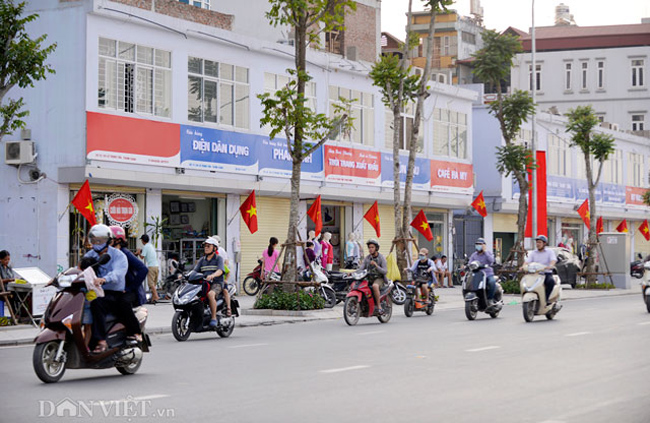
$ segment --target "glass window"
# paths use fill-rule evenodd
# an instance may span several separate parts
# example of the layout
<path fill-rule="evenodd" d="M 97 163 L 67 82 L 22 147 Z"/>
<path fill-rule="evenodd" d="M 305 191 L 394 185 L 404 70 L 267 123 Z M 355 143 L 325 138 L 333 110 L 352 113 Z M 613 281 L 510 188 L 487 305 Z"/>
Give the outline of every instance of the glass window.
<path fill-rule="evenodd" d="M 467 158 L 467 115 L 461 112 L 451 111 L 447 109 L 434 109 L 434 119 L 433 154 L 440 156 L 447 156 L 464 159 Z"/>
<path fill-rule="evenodd" d="M 533 79 L 532 69 L 532 65 L 529 65 L 529 90 L 532 91 L 533 89 L 533 81 L 535 81 L 535 90 L 537 91 L 541 91 L 541 76 L 542 68 L 540 64 L 537 64 L 535 74 Z"/>
<path fill-rule="evenodd" d="M 338 131 L 333 138 L 337 141 L 346 141 L 368 145 L 374 144 L 374 95 L 356 90 L 352 90 L 345 87 L 329 86 L 329 115 L 331 118 L 334 114 L 334 109 L 333 105 L 339 103 L 339 97 L 351 101 L 351 115 L 353 119 L 353 127 L 349 133 L 342 131 Z"/>
<path fill-rule="evenodd" d="M 585 91 L 588 87 L 588 62 L 581 62 L 581 89 Z"/>
<path fill-rule="evenodd" d="M 602 90 L 605 86 L 605 65 L 604 61 L 598 61 L 597 64 L 597 88 Z"/>
<path fill-rule="evenodd" d="M 641 114 L 636 114 L 631 116 L 632 124 L 632 131 L 643 131 L 645 128 L 645 115 Z"/>
<path fill-rule="evenodd" d="M 632 79 L 632 87 L 644 87 L 644 60 L 640 59 L 636 59 L 631 61 Z"/>

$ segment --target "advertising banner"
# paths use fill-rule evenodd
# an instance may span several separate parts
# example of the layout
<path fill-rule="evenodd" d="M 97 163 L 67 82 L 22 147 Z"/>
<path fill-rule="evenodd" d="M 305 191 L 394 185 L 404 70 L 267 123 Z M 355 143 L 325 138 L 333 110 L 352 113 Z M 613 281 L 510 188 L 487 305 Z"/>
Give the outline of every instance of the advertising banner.
<path fill-rule="evenodd" d="M 381 174 L 381 152 L 361 150 L 345 147 L 339 147 L 326 145 L 324 148 L 324 158 L 325 180 L 332 182 L 350 183 L 371 186 L 379 186 Z"/>
<path fill-rule="evenodd" d="M 292 171 L 292 160 L 288 150 L 286 139 L 280 139 L 278 138 L 271 140 L 267 137 L 260 137 L 258 157 L 259 161 L 259 175 L 266 176 L 273 176 L 290 178 Z M 302 179 L 315 180 L 323 180 L 323 148 L 319 147 L 308 157 L 303 162 L 301 168 Z"/>
<path fill-rule="evenodd" d="M 469 193 L 473 193 L 473 166 L 468 164 L 435 160 L 431 160 L 431 189 L 435 191 Z"/>
<path fill-rule="evenodd" d="M 636 206 L 646 206 L 643 201 L 643 195 L 647 190 L 643 188 L 627 186 L 625 189 L 626 194 L 625 201 L 627 205 Z"/>
<path fill-rule="evenodd" d="M 567 178 L 555 176 L 547 176 L 547 193 L 548 197 L 564 200 L 567 199 L 571 200 L 575 198 L 575 187 L 574 180 Z M 517 191 L 519 190 L 518 185 L 515 181 Z"/>
<path fill-rule="evenodd" d="M 601 183 L 598 188 L 601 191 L 602 201 L 606 203 L 621 204 L 625 204 L 626 198 L 626 191 L 624 186 L 613 184 L 605 183 Z"/>
<path fill-rule="evenodd" d="M 422 190 L 429 190 L 430 184 L 430 165 L 428 159 L 420 158 L 416 157 L 414 166 L 413 189 Z M 381 153 L 381 182 L 383 187 L 393 187 L 394 183 L 393 168 L 393 153 Z M 400 178 L 402 186 L 405 184 L 408 161 L 408 156 L 404 156 L 400 155 Z"/>
<path fill-rule="evenodd" d="M 186 125 L 181 125 L 181 166 L 195 169 L 218 170 L 237 173 L 257 174 L 258 167 L 257 158 L 255 152 L 257 141 L 261 140 L 259 136 Z"/>

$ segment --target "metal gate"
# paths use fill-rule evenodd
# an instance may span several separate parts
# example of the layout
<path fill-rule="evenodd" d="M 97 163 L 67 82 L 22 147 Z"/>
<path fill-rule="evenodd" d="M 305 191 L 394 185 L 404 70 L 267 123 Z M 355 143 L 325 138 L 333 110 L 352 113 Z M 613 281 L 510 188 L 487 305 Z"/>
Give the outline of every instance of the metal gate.
<path fill-rule="evenodd" d="M 454 214 L 453 220 L 454 230 L 454 235 L 453 244 L 455 259 L 463 262 L 465 255 L 470 256 L 475 251 L 474 246 L 476 239 L 483 236 L 483 217 L 463 214 Z"/>

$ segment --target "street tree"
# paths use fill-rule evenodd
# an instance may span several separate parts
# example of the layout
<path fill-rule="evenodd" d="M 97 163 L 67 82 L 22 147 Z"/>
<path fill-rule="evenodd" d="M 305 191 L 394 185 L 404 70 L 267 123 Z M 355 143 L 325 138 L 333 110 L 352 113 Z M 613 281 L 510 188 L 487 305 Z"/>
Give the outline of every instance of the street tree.
<path fill-rule="evenodd" d="M 26 24 L 36 20 L 39 16 L 35 14 L 23 16 L 26 3 L 22 2 L 17 4 L 12 0 L 2 0 L 0 4 L 0 141 L 6 135 L 12 133 L 25 126 L 24 118 L 29 115 L 29 111 L 23 109 L 24 103 L 23 98 L 9 98 L 5 103 L 5 98 L 11 89 L 17 86 L 21 88 L 33 87 L 35 81 L 45 79 L 47 75 L 55 72 L 51 66 L 45 63 L 46 59 L 56 49 L 56 42 L 46 47 L 42 45 L 48 35 L 42 35 L 34 39 L 30 38 L 25 28 Z"/>
<path fill-rule="evenodd" d="M 570 109 L 566 114 L 568 120 L 566 132 L 571 133 L 571 147 L 578 147 L 582 154 L 585 162 L 585 170 L 588 187 L 589 203 L 589 217 L 590 225 L 587 245 L 588 251 L 588 257 L 586 265 L 589 281 L 592 282 L 596 280 L 595 269 L 594 255 L 592 251 L 597 247 L 597 206 L 595 198 L 595 193 L 601 177 L 604 163 L 614 151 L 615 140 L 611 135 L 596 133 L 592 130 L 600 123 L 591 106 L 587 106 L 579 106 L 574 109 Z M 596 174 L 594 168 L 597 164 L 598 169 Z"/>
<path fill-rule="evenodd" d="M 356 10 L 356 3 L 351 0 L 269 0 L 271 7 L 265 16 L 273 26 L 287 25 L 293 28 L 295 36 L 294 50 L 295 58 L 295 67 L 287 70 L 292 77 L 290 82 L 284 87 L 272 94 L 266 93 L 258 96 L 263 107 L 262 126 L 267 125 L 271 128 L 270 135 L 271 139 L 280 134 L 286 138 L 287 148 L 292 161 L 291 192 L 289 222 L 285 252 L 283 281 L 296 281 L 296 242 L 299 220 L 299 214 L 301 167 L 304 160 L 320 147 L 338 131 L 349 131 L 352 123 L 348 111 L 349 104 L 342 100 L 340 105 L 334 105 L 334 115 L 329 117 L 325 114 L 317 113 L 309 107 L 305 93 L 306 83 L 311 79 L 306 68 L 307 47 L 318 43 L 321 32 L 343 29 L 344 19 L 346 12 Z"/>
<path fill-rule="evenodd" d="M 502 85 L 505 79 L 509 77 L 510 71 L 515 55 L 522 50 L 518 37 L 507 34 L 500 34 L 493 30 L 487 30 L 482 33 L 484 47 L 473 55 L 475 59 L 473 73 L 483 82 L 491 85 L 497 90 L 497 99 L 489 105 L 489 112 L 498 120 L 502 136 L 504 140 L 504 145 L 497 147 L 496 158 L 496 169 L 506 177 L 512 174 L 516 180 L 519 187 L 520 194 L 518 208 L 517 231 L 519 250 L 523 249 L 523 242 L 528 209 L 527 194 L 530 188 L 527 176 L 529 171 L 535 167 L 532 151 L 528 146 L 516 142 L 522 125 L 534 112 L 535 106 L 529 92 L 516 90 L 510 96 L 504 96 Z M 519 265 L 523 260 L 523 255 L 518 255 Z"/>
<path fill-rule="evenodd" d="M 393 182 L 394 222 L 397 242 L 396 247 L 398 267 L 403 273 L 407 267 L 406 246 L 403 240 L 408 238 L 410 221 L 412 216 L 411 209 L 412 187 L 422 111 L 425 99 L 429 96 L 428 85 L 431 73 L 431 64 L 433 57 L 436 14 L 447 10 L 454 0 L 421 0 L 429 14 L 429 24 L 425 62 L 425 67 L 421 77 L 413 72 L 410 65 L 411 53 L 420 42 L 419 36 L 412 31 L 412 0 L 409 0 L 407 18 L 406 41 L 402 45 L 403 60 L 396 56 L 384 56 L 376 62 L 370 74 L 374 85 L 379 87 L 382 94 L 382 102 L 393 112 Z M 402 147 L 402 135 L 407 142 L 409 154 L 406 170 L 404 199 L 402 203 L 399 151 Z M 404 133 L 402 115 L 408 102 L 415 102 L 415 112 L 413 124 L 410 133 Z M 402 274 L 403 279 L 407 276 Z"/>

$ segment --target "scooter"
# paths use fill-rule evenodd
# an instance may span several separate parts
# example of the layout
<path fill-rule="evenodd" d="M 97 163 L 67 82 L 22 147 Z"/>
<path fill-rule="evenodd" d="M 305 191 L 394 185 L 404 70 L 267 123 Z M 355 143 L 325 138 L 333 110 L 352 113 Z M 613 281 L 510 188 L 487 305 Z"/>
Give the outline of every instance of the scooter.
<path fill-rule="evenodd" d="M 352 281 L 351 279 L 346 277 L 347 276 L 355 271 L 352 269 L 340 269 L 340 272 L 328 272 L 328 285 L 334 290 L 337 304 L 345 300 L 348 292 L 349 292 Z"/>
<path fill-rule="evenodd" d="M 404 312 L 406 317 L 411 317 L 415 311 L 423 311 L 428 315 L 433 314 L 436 301 L 432 284 L 429 287 L 429 296 L 426 298 L 419 294 L 418 293 L 418 287 L 423 284 L 428 284 L 431 280 L 426 276 L 421 275 L 415 279 L 415 283 L 407 285 L 406 298 L 404 305 Z"/>
<path fill-rule="evenodd" d="M 641 283 L 641 287 L 642 293 L 648 312 L 650 313 L 650 262 L 646 262 L 644 265 L 644 272 Z"/>
<path fill-rule="evenodd" d="M 562 307 L 559 303 L 561 299 L 561 285 L 560 278 L 556 275 L 552 275 L 555 283 L 550 295 L 548 302 L 546 301 L 545 284 L 544 286 L 545 274 L 540 273 L 546 267 L 542 264 L 538 263 L 529 263 L 524 266 L 525 273 L 520 282 L 520 288 L 522 295 L 522 305 L 523 315 L 526 322 L 531 322 L 535 315 L 545 315 L 548 320 L 552 320 Z"/>
<path fill-rule="evenodd" d="M 405 285 L 398 281 L 395 281 L 393 290 L 391 292 L 392 302 L 397 305 L 402 305 L 405 303 L 407 296 L 407 289 Z"/>
<path fill-rule="evenodd" d="M 468 268 L 462 281 L 462 292 L 465 302 L 465 314 L 468 320 L 475 320 L 479 311 L 489 314 L 491 318 L 497 318 L 503 306 L 503 290 L 500 283 L 496 282 L 495 294 L 491 305 L 488 300 L 488 283 L 487 276 L 485 271 L 486 265 L 476 261 L 469 262 Z"/>
<path fill-rule="evenodd" d="M 245 293 L 250 296 L 257 295 L 261 286 L 261 276 L 263 260 L 258 259 L 258 265 L 247 275 L 242 283 L 242 288 Z"/>
<path fill-rule="evenodd" d="M 234 285 L 229 284 L 227 289 L 230 295 L 231 316 L 226 315 L 227 308 L 223 296 L 217 297 L 217 326 L 212 328 L 209 324 L 211 319 L 211 313 L 207 296 L 202 296 L 202 289 L 203 275 L 192 270 L 188 275 L 187 281 L 180 286 L 173 295 L 172 304 L 176 311 L 172 319 L 172 334 L 177 341 L 186 341 L 192 332 L 202 332 L 215 331 L 220 337 L 225 338 L 230 336 L 234 330 L 235 324 L 235 317 L 239 316 L 238 310 L 239 306 L 238 300 L 234 297 L 237 293 Z"/>
<path fill-rule="evenodd" d="M 82 271 L 76 268 L 71 268 L 56 276 L 46 285 L 56 287 L 58 291 L 48 305 L 43 317 L 42 330 L 35 340 L 35 347 L 33 353 L 33 368 L 39 379 L 47 384 L 59 381 L 67 369 L 104 369 L 115 367 L 122 375 L 130 375 L 136 373 L 142 364 L 143 352 L 148 352 L 152 342 L 144 331 L 148 311 L 143 306 L 133 309 L 144 337 L 142 341 L 128 340 L 124 326 L 116 321 L 115 316 L 110 315 L 106 316 L 108 350 L 98 354 L 90 352 L 85 342 L 82 324 L 87 287 Z M 92 268 L 107 263 L 111 258 L 105 253 Z"/>
<path fill-rule="evenodd" d="M 357 324 L 360 317 L 371 317 L 376 316 L 381 323 L 387 323 L 390 319 L 392 315 L 392 304 L 390 294 L 394 287 L 393 282 L 389 281 L 389 283 L 380 290 L 380 303 L 385 313 L 378 314 L 369 282 L 368 271 L 364 269 L 358 270 L 347 276 L 352 282 L 350 291 L 347 295 L 345 300 L 343 313 L 345 321 L 349 326 L 353 326 Z"/>
<path fill-rule="evenodd" d="M 639 255 L 638 253 L 638 260 L 635 261 L 630 264 L 630 275 L 635 278 L 639 279 L 643 278 L 645 271 L 644 263 L 643 258 L 640 253 Z"/>

